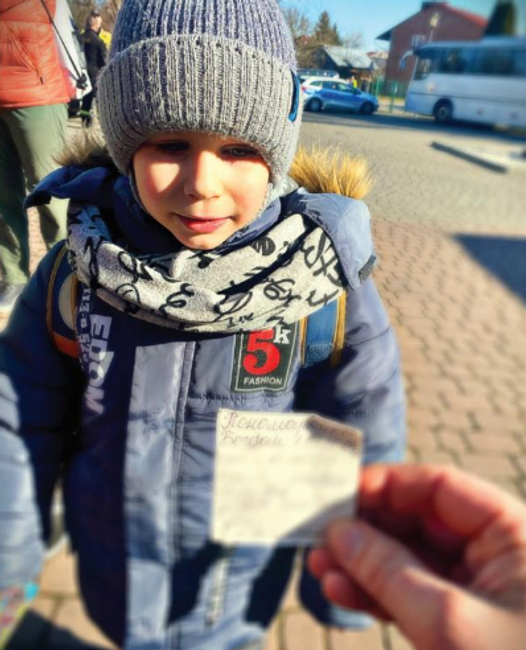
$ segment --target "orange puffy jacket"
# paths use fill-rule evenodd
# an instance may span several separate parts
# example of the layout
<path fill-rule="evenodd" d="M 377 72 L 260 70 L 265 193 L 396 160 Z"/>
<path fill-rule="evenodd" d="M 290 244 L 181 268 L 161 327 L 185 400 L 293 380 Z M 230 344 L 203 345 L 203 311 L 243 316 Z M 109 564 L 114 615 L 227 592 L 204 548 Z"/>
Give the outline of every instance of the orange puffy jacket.
<path fill-rule="evenodd" d="M 40 0 L 0 0 L 0 107 L 9 108 L 21 108 L 62 103 L 66 103 L 71 99 L 72 90 L 61 67 L 53 26 Z M 56 0 L 44 0 L 52 16 L 55 16 Z"/>

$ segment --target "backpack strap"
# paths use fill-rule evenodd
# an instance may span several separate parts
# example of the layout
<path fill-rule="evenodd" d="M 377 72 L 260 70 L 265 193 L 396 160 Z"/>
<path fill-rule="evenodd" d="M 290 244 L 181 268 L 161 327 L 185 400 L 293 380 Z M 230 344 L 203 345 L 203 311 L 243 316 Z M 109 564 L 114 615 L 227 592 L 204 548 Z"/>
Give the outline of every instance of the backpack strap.
<path fill-rule="evenodd" d="M 48 332 L 56 348 L 61 352 L 73 358 L 80 358 L 80 348 L 76 336 L 76 330 L 75 326 L 76 318 L 78 290 L 78 278 L 71 268 L 67 258 L 67 247 L 65 243 L 57 255 L 52 270 L 47 291 L 46 320 Z"/>
<path fill-rule="evenodd" d="M 321 309 L 300 321 L 300 341 L 303 364 L 306 368 L 330 358 L 330 364 L 332 368 L 337 367 L 341 361 L 341 357 L 344 343 L 347 293 L 343 292 L 337 300 L 330 303 Z"/>

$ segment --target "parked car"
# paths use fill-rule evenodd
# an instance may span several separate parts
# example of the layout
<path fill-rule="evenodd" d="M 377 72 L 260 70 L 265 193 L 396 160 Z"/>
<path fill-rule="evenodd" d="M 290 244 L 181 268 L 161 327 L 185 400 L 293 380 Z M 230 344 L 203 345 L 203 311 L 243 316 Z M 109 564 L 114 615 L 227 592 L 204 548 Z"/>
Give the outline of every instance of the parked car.
<path fill-rule="evenodd" d="M 379 109 L 379 102 L 375 96 L 355 88 L 350 84 L 340 80 L 317 78 L 304 81 L 302 88 L 305 109 L 314 112 L 332 108 L 335 109 L 344 109 L 362 113 L 366 115 L 370 115 Z"/>
<path fill-rule="evenodd" d="M 322 69 L 302 68 L 298 68 L 298 74 L 300 78 L 312 77 L 333 78 L 339 78 L 339 75 L 337 71 L 327 70 Z"/>
<path fill-rule="evenodd" d="M 312 86 L 317 88 L 321 88 L 322 81 L 345 81 L 339 78 L 336 78 L 329 79 L 325 76 L 312 75 L 304 76 L 303 75 L 299 77 L 302 88 L 304 90 Z"/>

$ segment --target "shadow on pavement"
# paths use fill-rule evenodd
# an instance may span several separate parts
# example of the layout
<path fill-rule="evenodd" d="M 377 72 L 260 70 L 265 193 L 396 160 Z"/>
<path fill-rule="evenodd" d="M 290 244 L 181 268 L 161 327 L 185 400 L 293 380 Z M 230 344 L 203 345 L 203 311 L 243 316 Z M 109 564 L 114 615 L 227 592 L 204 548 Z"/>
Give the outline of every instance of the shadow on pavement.
<path fill-rule="evenodd" d="M 461 234 L 454 237 L 474 260 L 492 274 L 526 304 L 526 239 L 483 235 L 465 235 Z"/>
<path fill-rule="evenodd" d="M 70 632 L 54 625 L 34 612 L 30 611 L 24 617 L 6 646 L 4 650 L 104 650 L 104 648 L 87 644 Z"/>

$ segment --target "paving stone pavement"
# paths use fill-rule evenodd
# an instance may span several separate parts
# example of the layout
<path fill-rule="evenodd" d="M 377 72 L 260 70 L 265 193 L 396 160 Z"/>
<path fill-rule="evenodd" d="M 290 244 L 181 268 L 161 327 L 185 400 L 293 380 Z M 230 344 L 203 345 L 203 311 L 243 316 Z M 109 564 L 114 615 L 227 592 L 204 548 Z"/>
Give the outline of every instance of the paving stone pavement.
<path fill-rule="evenodd" d="M 514 203 L 512 214 L 499 225 L 477 215 L 470 227 L 459 227 L 458 221 L 439 224 L 431 219 L 404 218 L 399 205 L 399 217 L 373 219 L 373 229 L 380 262 L 374 277 L 400 341 L 408 399 L 409 460 L 458 465 L 498 484 L 521 498 L 526 498 L 526 346 L 522 343 L 526 329 L 526 229 L 520 224 Z M 109 649 L 115 647 L 86 619 L 74 579 L 74 559 L 66 549 L 48 562 L 43 572 L 40 594 L 7 648 L 11 650 Z M 266 650 L 411 650 L 411 646 L 393 626 L 376 624 L 366 632 L 353 633 L 322 629 L 301 609 L 292 584 L 279 616 L 270 630 Z M 32 260 L 34 265 L 44 251 L 33 213 L 31 217 Z M 385 206 L 385 198 L 378 196 L 377 206 Z"/>

